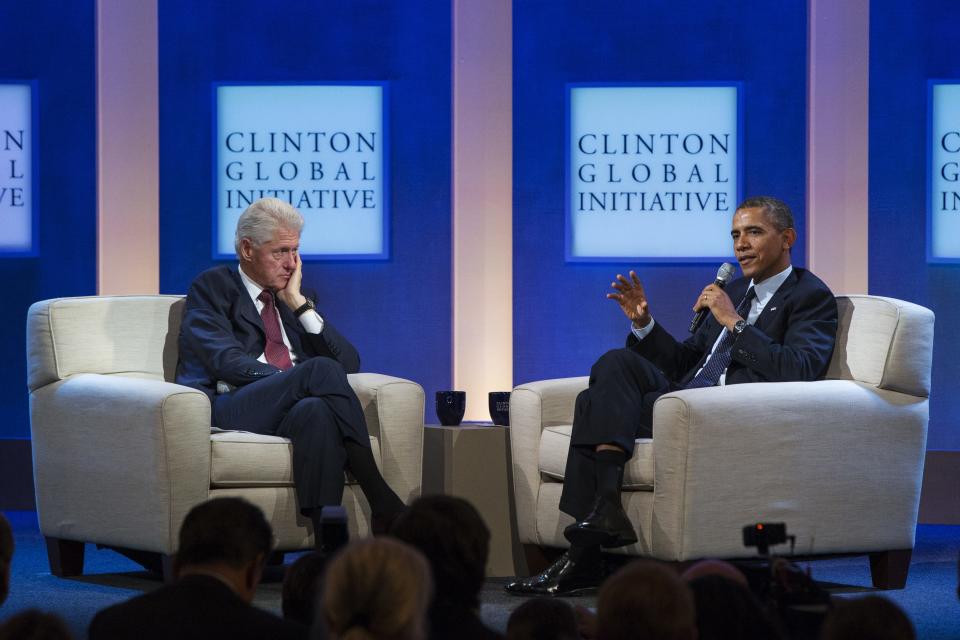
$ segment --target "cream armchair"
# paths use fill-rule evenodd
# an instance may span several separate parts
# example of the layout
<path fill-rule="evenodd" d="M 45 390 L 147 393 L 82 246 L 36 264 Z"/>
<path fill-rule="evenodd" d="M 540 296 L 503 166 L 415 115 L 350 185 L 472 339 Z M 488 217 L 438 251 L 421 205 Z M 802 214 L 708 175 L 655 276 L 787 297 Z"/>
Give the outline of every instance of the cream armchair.
<path fill-rule="evenodd" d="M 312 524 L 299 514 L 293 485 L 290 442 L 283 438 L 240 432 L 210 433 L 210 404 L 204 393 L 173 383 L 183 299 L 179 296 L 71 297 L 32 304 L 27 319 L 28 378 L 35 485 L 40 532 L 46 537 L 52 573 L 63 576 L 82 573 L 84 541 L 119 549 L 133 557 L 168 569 L 183 517 L 198 502 L 218 496 L 241 496 L 260 506 L 271 523 L 279 551 L 311 548 L 313 540 Z M 387 482 L 406 502 L 420 495 L 424 394 L 419 384 L 386 375 L 363 373 L 348 377 L 363 406 L 375 457 Z M 342 502 L 348 511 L 351 535 L 367 535 L 370 525 L 369 506 L 349 476 Z"/>
<path fill-rule="evenodd" d="M 636 544 L 616 551 L 668 561 L 683 562 L 707 557 L 736 558 L 752 555 L 742 544 L 742 526 L 763 521 L 782 521 L 796 538 L 796 554 L 870 554 L 874 586 L 899 589 L 905 584 L 917 518 L 927 430 L 934 317 L 928 309 L 894 299 L 860 295 L 838 297 L 840 323 L 836 348 L 825 380 L 805 383 L 762 383 L 679 391 L 662 396 L 654 407 L 653 439 L 640 439 L 625 472 L 623 504 L 640 538 Z M 532 382 L 513 389 L 510 407 L 513 472 L 519 539 L 525 545 L 531 570 L 542 563 L 541 547 L 568 547 L 562 531 L 573 519 L 558 510 L 576 395 L 587 386 L 587 377 Z"/>

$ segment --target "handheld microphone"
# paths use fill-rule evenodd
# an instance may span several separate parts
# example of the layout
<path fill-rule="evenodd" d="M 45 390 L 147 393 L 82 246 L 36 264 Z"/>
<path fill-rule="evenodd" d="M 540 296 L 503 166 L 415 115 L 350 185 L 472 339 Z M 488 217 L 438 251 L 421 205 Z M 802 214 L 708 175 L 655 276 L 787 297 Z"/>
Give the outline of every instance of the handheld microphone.
<path fill-rule="evenodd" d="M 723 289 L 728 282 L 732 279 L 735 273 L 735 269 L 731 263 L 723 263 L 718 270 L 715 280 L 713 284 L 719 288 Z M 695 333 L 706 317 L 710 310 L 705 307 L 696 312 L 690 325 L 689 329 L 690 333 Z"/>

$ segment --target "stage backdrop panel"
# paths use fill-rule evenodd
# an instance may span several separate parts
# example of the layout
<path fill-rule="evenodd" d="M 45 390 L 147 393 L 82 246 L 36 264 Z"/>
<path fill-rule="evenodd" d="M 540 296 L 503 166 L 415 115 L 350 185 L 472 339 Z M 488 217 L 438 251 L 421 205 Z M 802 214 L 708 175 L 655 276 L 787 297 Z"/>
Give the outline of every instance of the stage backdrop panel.
<path fill-rule="evenodd" d="M 606 350 L 623 346 L 629 325 L 615 303 L 604 298 L 613 277 L 635 267 L 647 287 L 654 317 L 679 338 L 685 338 L 697 293 L 714 278 L 722 257 L 708 262 L 657 262 L 639 259 L 590 264 L 565 260 L 565 234 L 567 155 L 565 105 L 568 84 L 688 84 L 737 83 L 743 104 L 741 156 L 744 196 L 763 194 L 780 196 L 794 208 L 800 239 L 793 251 L 794 264 L 805 264 L 806 85 L 807 19 L 805 3 L 773 3 L 751 0 L 730 5 L 703 0 L 681 3 L 659 0 L 641 3 L 514 0 L 514 382 L 587 374 L 592 363 Z M 696 244 L 690 233 L 663 232 L 658 239 L 666 246 L 688 248 Z M 729 226 L 720 232 L 729 240 Z"/>
<path fill-rule="evenodd" d="M 7 81 L 0 79 L 0 257 L 32 256 L 36 254 L 37 217 L 36 194 L 34 190 L 36 182 L 36 141 L 38 134 L 36 111 L 35 82 Z"/>
<path fill-rule="evenodd" d="M 33 145 L 25 135 L 23 142 L 33 156 L 11 166 L 6 134 L 4 123 L 0 122 L 1 188 L 10 186 L 11 171 L 34 183 L 22 193 L 33 209 L 29 220 L 41 223 L 28 233 L 21 227 L 20 241 L 34 237 L 33 256 L 0 256 L 0 278 L 5 284 L 5 309 L 11 323 L 0 333 L 0 360 L 5 364 L 0 391 L 0 438 L 29 438 L 29 422 L 24 335 L 27 309 L 36 300 L 62 296 L 91 295 L 96 292 L 95 57 L 95 3 L 91 0 L 66 3 L 42 0 L 35 2 L 0 2 L 0 81 L 31 85 L 34 115 Z M 28 165 L 35 164 L 35 175 Z"/>
<path fill-rule="evenodd" d="M 389 138 L 385 129 L 387 83 L 258 85 L 215 84 L 215 150 L 214 259 L 234 258 L 236 223 L 246 207 L 261 197 L 276 197 L 298 208 L 307 220 L 300 239 L 300 255 L 305 259 L 381 259 L 389 256 L 387 207 L 388 181 L 383 160 Z"/>
<path fill-rule="evenodd" d="M 928 178 L 929 182 L 927 232 L 927 258 L 931 262 L 960 263 L 960 78 L 955 81 L 930 81 L 928 98 L 930 111 L 928 140 L 929 156 Z"/>
<path fill-rule="evenodd" d="M 606 262 L 637 260 L 648 262 L 714 262 L 732 257 L 728 235 L 731 215 L 739 199 L 741 114 L 738 85 L 611 85 L 575 84 L 568 86 L 566 256 L 569 261 Z M 665 238 L 682 238 L 684 242 L 668 242 Z"/>
<path fill-rule="evenodd" d="M 185 293 L 195 274 L 217 263 L 235 264 L 234 258 L 212 259 L 215 170 L 212 92 L 215 86 L 378 83 L 389 94 L 384 106 L 383 174 L 368 164 L 368 176 L 389 177 L 390 190 L 384 190 L 384 245 L 373 259 L 304 260 L 304 284 L 318 292 L 320 310 L 360 349 L 363 370 L 392 374 L 418 381 L 428 392 L 449 387 L 451 374 L 450 266 L 451 128 L 450 3 L 437 0 L 415 4 L 387 2 L 333 3 L 281 0 L 264 12 L 263 2 L 248 0 L 226 3 L 198 3 L 187 0 L 173 0 L 159 4 L 160 124 L 160 286 L 163 293 Z M 272 121 L 290 105 L 279 97 L 275 110 L 266 114 Z M 306 237 L 318 222 L 306 211 Z"/>
<path fill-rule="evenodd" d="M 869 293 L 905 299 L 931 308 L 936 314 L 928 449 L 960 450 L 960 396 L 955 385 L 960 375 L 960 342 L 953 334 L 960 321 L 960 264 L 928 262 L 927 217 L 931 186 L 945 183 L 934 180 L 951 160 L 942 156 L 937 167 L 931 160 L 932 125 L 930 121 L 929 80 L 960 81 L 960 59 L 957 55 L 953 27 L 960 22 L 960 5 L 944 0 L 907 5 L 889 0 L 873 0 L 870 13 L 869 246 Z M 947 151 L 955 147 L 952 135 L 945 140 Z M 946 211 L 953 216 L 960 216 L 957 211 Z M 952 176 L 949 165 L 944 175 Z"/>

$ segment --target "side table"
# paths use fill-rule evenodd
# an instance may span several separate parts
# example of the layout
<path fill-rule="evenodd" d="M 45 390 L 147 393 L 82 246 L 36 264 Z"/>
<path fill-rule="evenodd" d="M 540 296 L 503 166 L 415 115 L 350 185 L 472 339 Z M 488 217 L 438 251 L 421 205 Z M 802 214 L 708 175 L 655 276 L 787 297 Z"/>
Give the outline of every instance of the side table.
<path fill-rule="evenodd" d="M 466 424 L 457 426 L 425 425 L 422 494 L 445 494 L 464 498 L 476 507 L 491 532 L 490 549 L 487 566 L 487 578 L 520 575 L 523 567 L 517 565 L 517 559 L 524 557 L 517 539 L 510 454 L 509 427 L 494 425 Z"/>

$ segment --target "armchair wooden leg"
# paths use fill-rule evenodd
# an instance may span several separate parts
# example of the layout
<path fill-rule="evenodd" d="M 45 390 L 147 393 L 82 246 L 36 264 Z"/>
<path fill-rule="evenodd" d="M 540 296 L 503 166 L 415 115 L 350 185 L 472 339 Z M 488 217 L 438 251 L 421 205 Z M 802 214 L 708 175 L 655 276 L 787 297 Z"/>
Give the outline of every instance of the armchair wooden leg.
<path fill-rule="evenodd" d="M 902 589 L 906 584 L 912 552 L 912 549 L 904 549 L 870 553 L 870 562 L 873 587 L 880 589 Z"/>
<path fill-rule="evenodd" d="M 53 575 L 61 578 L 82 575 L 84 562 L 84 542 L 74 541 L 51 537 L 45 537 L 46 546 L 50 570 Z"/>

